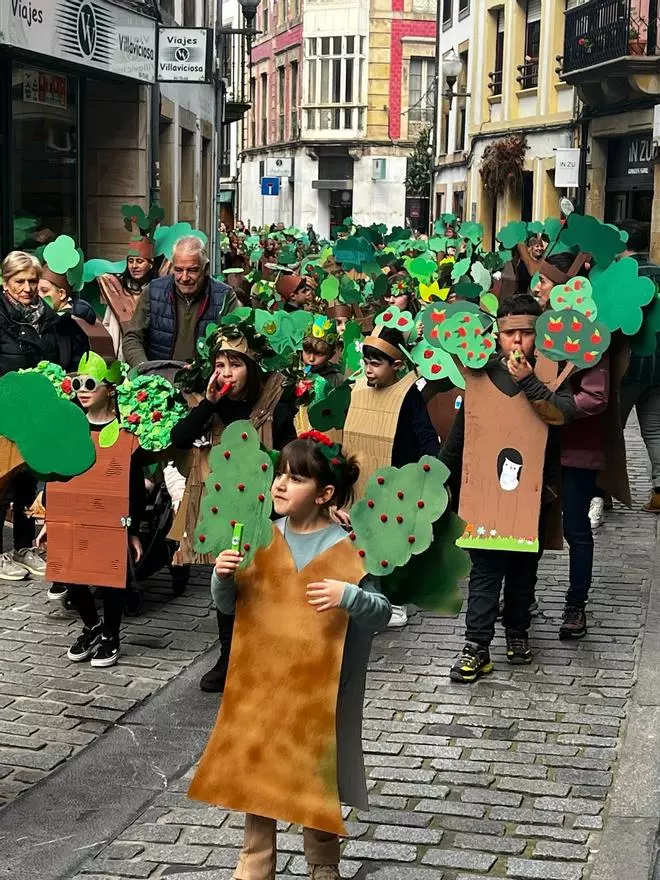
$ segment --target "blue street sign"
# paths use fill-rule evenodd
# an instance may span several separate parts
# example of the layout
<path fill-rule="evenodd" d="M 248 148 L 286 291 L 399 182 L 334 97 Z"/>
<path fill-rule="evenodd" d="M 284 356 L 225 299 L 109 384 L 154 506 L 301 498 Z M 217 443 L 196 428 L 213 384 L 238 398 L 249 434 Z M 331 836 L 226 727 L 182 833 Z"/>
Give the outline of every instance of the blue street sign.
<path fill-rule="evenodd" d="M 280 179 L 277 177 L 264 177 L 261 181 L 261 196 L 279 196 L 280 190 Z"/>

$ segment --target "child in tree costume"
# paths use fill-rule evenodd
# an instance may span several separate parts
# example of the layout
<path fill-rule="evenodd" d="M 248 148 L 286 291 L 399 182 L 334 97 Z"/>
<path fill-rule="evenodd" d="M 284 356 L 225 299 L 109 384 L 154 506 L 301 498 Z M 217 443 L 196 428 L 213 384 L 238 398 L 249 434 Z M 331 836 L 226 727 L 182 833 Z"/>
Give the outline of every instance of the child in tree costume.
<path fill-rule="evenodd" d="M 346 505 L 358 475 L 355 462 L 325 435 L 313 431 L 284 447 L 271 490 L 273 466 L 248 422 L 231 425 L 212 454 L 212 471 L 196 536 L 200 546 L 218 553 L 211 587 L 217 607 L 236 614 L 236 629 L 226 689 L 216 725 L 189 790 L 191 797 L 246 812 L 245 841 L 234 876 L 235 880 L 274 880 L 276 867 L 276 819 L 304 825 L 305 851 L 312 879 L 335 880 L 339 877 L 339 835 L 345 834 L 339 801 L 367 810 L 367 793 L 361 749 L 361 720 L 366 670 L 373 633 L 388 621 L 391 607 L 379 587 L 378 574 L 387 574 L 430 545 L 432 523 L 444 513 L 448 499 L 444 484 L 448 472 L 436 459 L 428 458 L 399 471 L 390 467 L 376 473 L 367 488 L 368 497 L 353 508 L 355 531 L 349 536 L 329 519 L 329 504 Z M 227 551 L 237 521 L 245 524 L 237 549 Z M 280 520 L 270 521 L 271 497 Z"/>
<path fill-rule="evenodd" d="M 156 451 L 167 447 L 172 423 L 182 416 L 184 411 L 171 385 L 159 377 L 139 377 L 134 385 L 125 379 L 119 362 L 108 363 L 93 352 L 82 357 L 76 377 L 66 380 L 66 392 L 73 392 L 85 413 L 96 454 L 94 466 L 67 484 L 51 484 L 45 500 L 46 520 L 37 544 L 49 543 L 47 575 L 51 580 L 67 584 L 68 601 L 79 612 L 83 625 L 83 632 L 66 654 L 71 661 L 80 662 L 90 658 L 93 666 L 105 667 L 116 664 L 120 651 L 119 634 L 131 564 L 129 556 L 137 563 L 143 554 L 138 534 L 144 507 L 144 474 L 136 453 L 140 447 Z M 102 588 L 103 620 L 99 617 L 89 584 Z"/>
<path fill-rule="evenodd" d="M 200 341 L 198 348 L 204 372 L 208 372 L 205 397 L 172 429 L 171 440 L 174 447 L 181 450 L 192 450 L 188 465 L 182 469 L 187 472 L 186 493 L 177 514 L 170 536 L 181 543 L 175 560 L 179 564 L 194 561 L 213 562 L 203 548 L 193 548 L 192 541 L 199 514 L 204 482 L 208 474 L 208 458 L 210 450 L 219 441 L 225 427 L 240 419 L 249 419 L 259 433 L 261 441 L 267 449 L 280 449 L 296 436 L 291 405 L 282 401 L 283 379 L 279 372 L 266 373 L 260 365 L 265 356 L 272 355 L 266 336 L 255 328 L 253 311 L 244 309 L 247 314 L 232 313 L 224 318 L 220 326 L 211 328 L 208 338 Z M 221 654 L 216 664 L 199 682 L 203 690 L 222 693 L 227 672 L 234 618 L 218 611 L 218 625 Z"/>

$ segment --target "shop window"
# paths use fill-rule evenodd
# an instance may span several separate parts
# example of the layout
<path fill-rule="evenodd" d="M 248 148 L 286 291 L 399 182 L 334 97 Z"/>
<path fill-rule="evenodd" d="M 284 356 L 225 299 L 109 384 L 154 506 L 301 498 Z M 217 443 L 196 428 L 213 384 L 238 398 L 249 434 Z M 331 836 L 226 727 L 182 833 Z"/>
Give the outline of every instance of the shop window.
<path fill-rule="evenodd" d="M 12 148 L 10 157 L 13 213 L 13 248 L 32 250 L 65 232 L 78 241 L 80 232 L 78 211 L 79 197 L 78 177 L 79 171 L 78 136 L 79 126 L 77 78 L 36 68 L 14 64 L 12 71 Z"/>

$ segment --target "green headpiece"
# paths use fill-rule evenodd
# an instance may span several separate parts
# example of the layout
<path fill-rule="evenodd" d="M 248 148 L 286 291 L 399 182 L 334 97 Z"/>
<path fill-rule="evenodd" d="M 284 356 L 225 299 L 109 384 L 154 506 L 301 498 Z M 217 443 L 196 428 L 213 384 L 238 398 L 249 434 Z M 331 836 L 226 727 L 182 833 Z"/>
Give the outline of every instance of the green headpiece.
<path fill-rule="evenodd" d="M 117 385 L 121 383 L 124 377 L 122 365 L 119 361 L 114 361 L 109 366 L 103 358 L 95 352 L 91 351 L 84 354 L 80 360 L 77 371 L 78 375 L 82 375 L 89 376 L 100 383 L 105 382 L 109 384 Z"/>
<path fill-rule="evenodd" d="M 84 255 L 81 249 L 76 248 L 75 241 L 69 235 L 61 235 L 44 247 L 42 254 L 42 261 L 46 264 L 44 268 L 43 277 L 61 287 L 68 285 L 72 291 L 80 291 L 83 286 L 83 277 Z"/>

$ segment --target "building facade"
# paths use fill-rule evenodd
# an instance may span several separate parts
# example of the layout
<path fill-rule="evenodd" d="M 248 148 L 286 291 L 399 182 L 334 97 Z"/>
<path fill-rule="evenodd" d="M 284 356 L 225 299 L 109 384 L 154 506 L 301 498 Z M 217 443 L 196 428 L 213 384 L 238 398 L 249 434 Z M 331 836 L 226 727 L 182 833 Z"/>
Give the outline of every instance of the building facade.
<path fill-rule="evenodd" d="M 309 224 L 326 236 L 350 215 L 358 222 L 379 222 L 402 225 L 419 207 L 406 202 L 406 162 L 422 128 L 433 124 L 435 61 L 435 3 L 430 0 L 303 0 L 262 0 L 257 20 L 261 35 L 253 48 L 251 76 L 252 103 L 240 166 L 240 215 L 245 222 L 258 226 L 278 221 L 303 227 Z M 261 195 L 262 178 L 277 177 L 279 195 Z"/>
<path fill-rule="evenodd" d="M 468 86 L 472 78 L 472 67 L 474 56 L 470 49 L 474 19 L 475 0 L 442 0 L 438 6 L 438 109 L 436 115 L 434 150 L 433 197 L 433 216 L 437 218 L 444 212 L 452 213 L 464 220 L 466 214 L 468 131 L 471 99 Z M 443 73 L 442 64 L 450 55 L 460 60 L 461 68 L 451 91 Z M 450 101 L 449 91 L 454 93 Z"/>
<path fill-rule="evenodd" d="M 578 111 L 574 87 L 559 76 L 557 58 L 563 51 L 565 3 L 560 0 L 474 0 L 474 21 L 471 53 L 480 61 L 472 66 L 470 81 L 471 97 L 469 131 L 468 180 L 465 211 L 467 218 L 481 221 L 486 232 L 486 241 L 492 243 L 494 233 L 510 220 L 530 220 L 558 214 L 561 196 L 576 196 L 575 192 L 555 186 L 556 149 L 578 146 L 578 133 L 573 121 Z M 525 136 L 527 141 L 522 186 L 515 189 L 508 187 L 496 199 L 484 188 L 480 168 L 486 146 L 513 134 Z"/>
<path fill-rule="evenodd" d="M 655 261 L 660 261 L 660 168 L 656 156 L 660 135 L 658 121 L 654 132 L 654 112 L 660 98 L 660 62 L 658 32 L 658 5 L 646 0 L 590 0 L 585 3 L 570 3 L 567 11 L 562 51 L 561 74 L 563 81 L 575 88 L 582 104 L 580 131 L 582 151 L 582 197 L 588 212 L 606 221 L 615 223 L 629 217 L 651 225 L 651 254 Z"/>
<path fill-rule="evenodd" d="M 2 254 L 15 247 L 32 249 L 64 232 L 73 236 L 89 257 L 119 258 L 126 253 L 127 236 L 119 209 L 125 203 L 146 206 L 157 198 L 165 209 L 165 223 L 187 220 L 213 236 L 215 221 L 216 146 L 217 90 L 213 84 L 156 84 L 157 20 L 153 3 L 136 0 L 125 4 L 103 0 L 34 0 L 30 3 L 12 2 L 0 3 L 0 247 Z M 163 0 L 158 10 L 163 23 L 214 28 L 214 4 L 198 0 Z"/>

